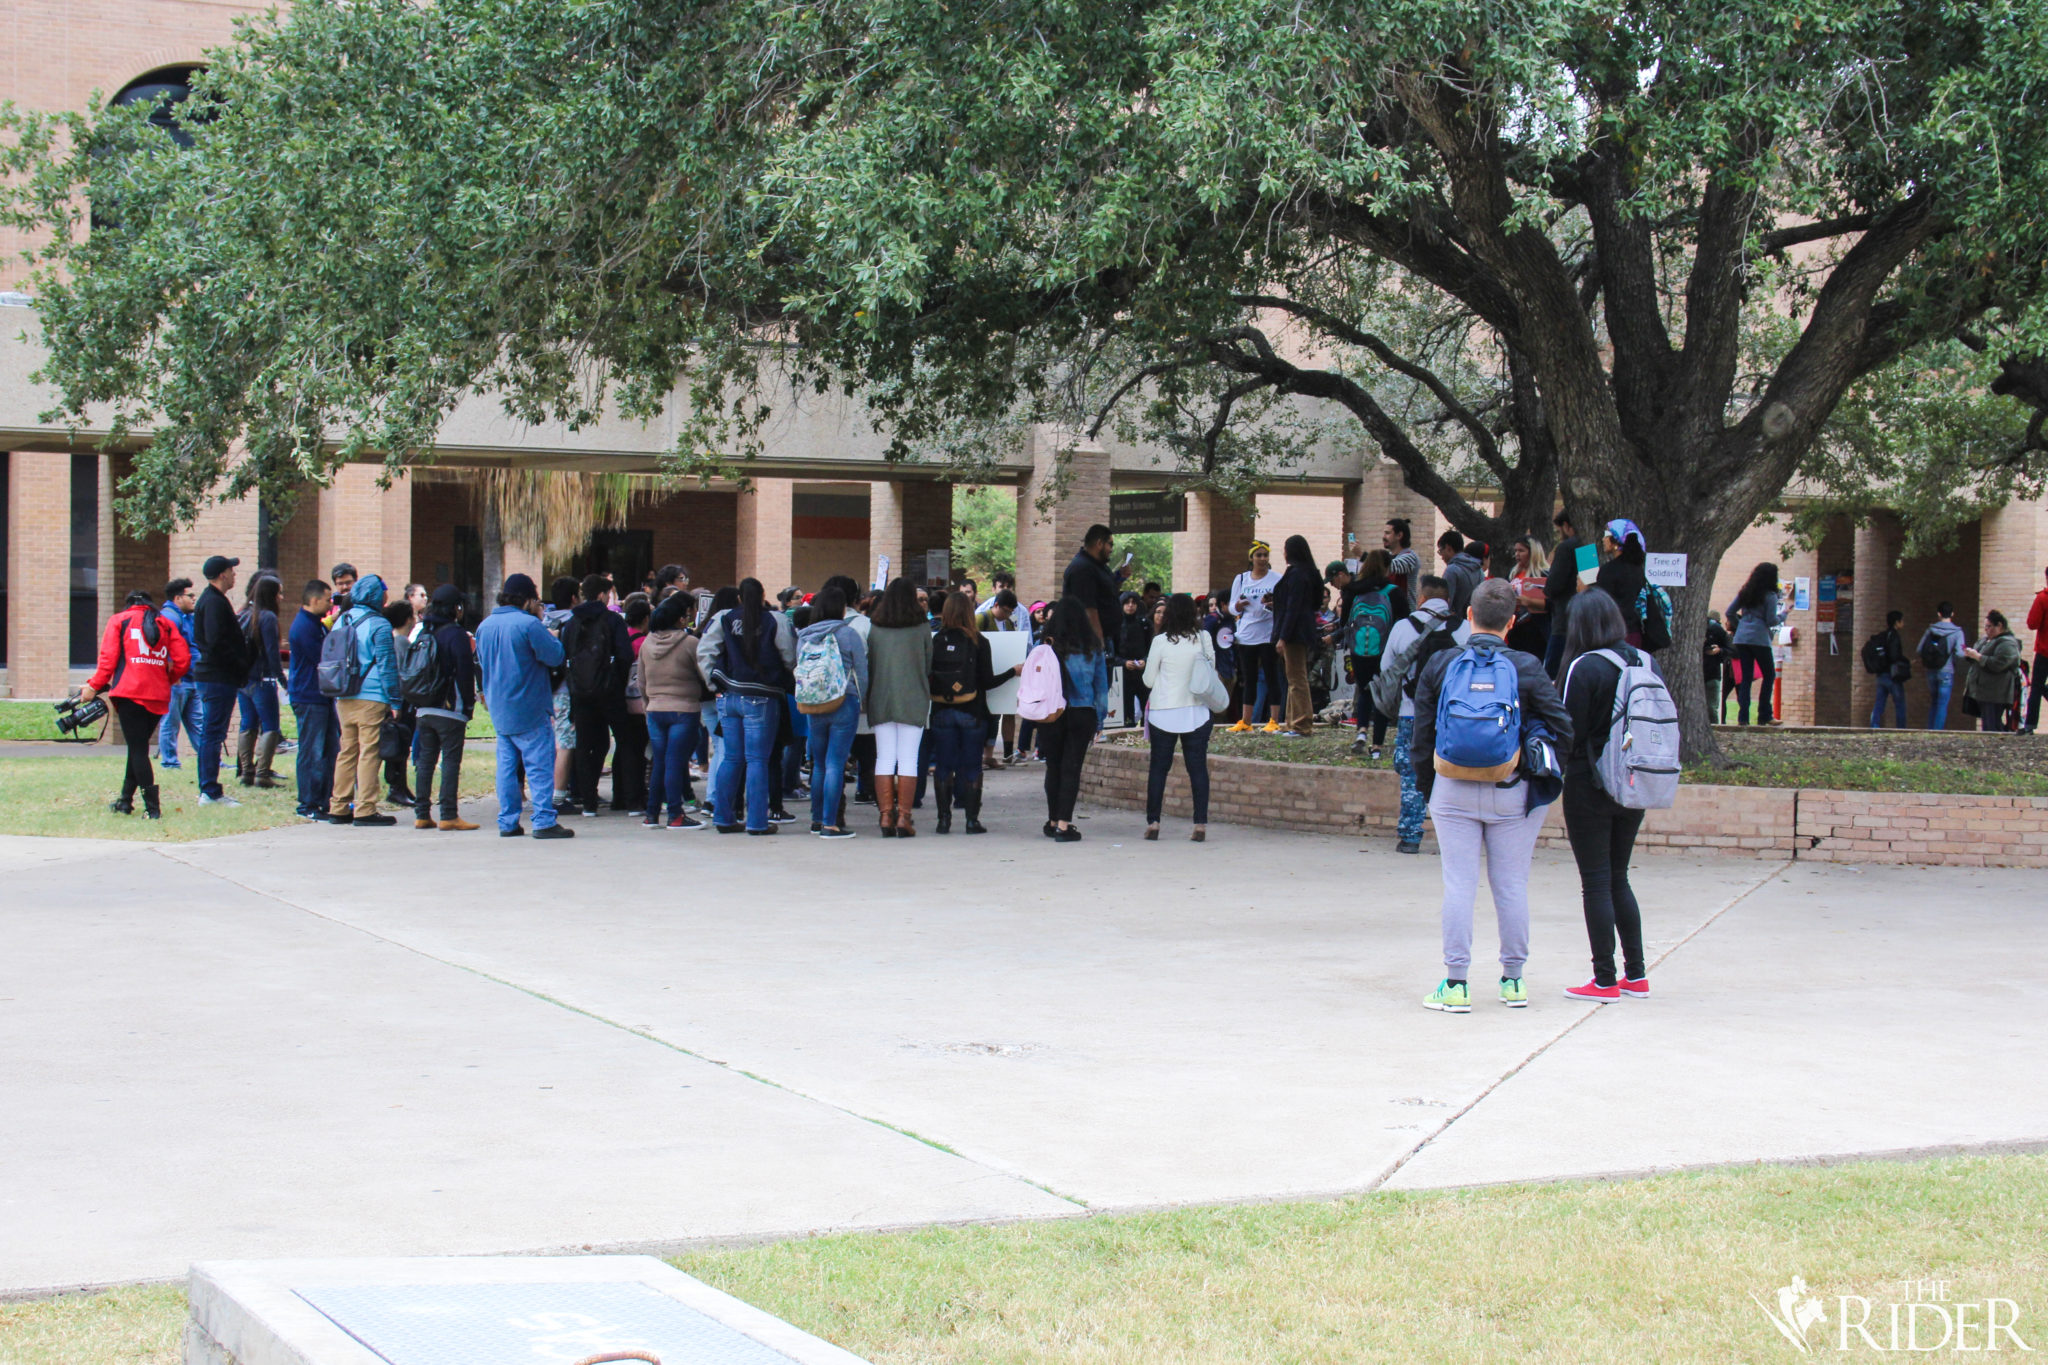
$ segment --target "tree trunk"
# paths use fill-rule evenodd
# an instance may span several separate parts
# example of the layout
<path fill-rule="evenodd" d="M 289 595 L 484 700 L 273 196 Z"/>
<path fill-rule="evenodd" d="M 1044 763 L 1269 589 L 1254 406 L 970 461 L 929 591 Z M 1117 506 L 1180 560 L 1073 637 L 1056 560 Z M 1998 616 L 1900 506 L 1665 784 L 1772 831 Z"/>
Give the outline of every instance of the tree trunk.
<path fill-rule="evenodd" d="M 489 615 L 505 577 L 504 566 L 504 540 L 498 506 L 494 498 L 486 496 L 479 499 L 482 503 L 480 535 L 482 558 L 482 584 L 483 613 Z"/>

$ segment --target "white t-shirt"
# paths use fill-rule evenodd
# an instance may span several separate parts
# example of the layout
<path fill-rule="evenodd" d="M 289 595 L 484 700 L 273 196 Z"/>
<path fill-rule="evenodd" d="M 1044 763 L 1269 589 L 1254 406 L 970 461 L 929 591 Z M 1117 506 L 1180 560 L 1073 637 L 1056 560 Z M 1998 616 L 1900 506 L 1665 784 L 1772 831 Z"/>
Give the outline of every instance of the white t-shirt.
<path fill-rule="evenodd" d="M 1238 615 L 1234 642 L 1249 645 L 1263 644 L 1272 642 L 1274 625 L 1269 598 L 1281 579 L 1279 571 L 1270 569 L 1264 577 L 1256 577 L 1249 570 L 1239 574 L 1233 582 L 1230 595 L 1230 605 L 1235 612 L 1237 603 L 1244 602 L 1245 608 Z"/>

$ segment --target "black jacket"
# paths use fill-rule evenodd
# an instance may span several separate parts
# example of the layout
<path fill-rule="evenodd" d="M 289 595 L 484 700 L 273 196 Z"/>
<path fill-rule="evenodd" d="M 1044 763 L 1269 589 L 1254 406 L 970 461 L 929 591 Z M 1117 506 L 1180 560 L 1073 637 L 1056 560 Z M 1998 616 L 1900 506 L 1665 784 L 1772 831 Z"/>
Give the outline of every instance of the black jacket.
<path fill-rule="evenodd" d="M 1311 564 L 1289 564 L 1272 595 L 1275 641 L 1310 646 L 1318 640 L 1317 615 L 1324 585 L 1321 576 Z"/>
<path fill-rule="evenodd" d="M 987 698 L 990 691 L 1005 684 L 1018 674 L 1014 666 L 999 674 L 993 671 L 991 646 L 986 636 L 978 636 L 976 658 L 978 688 L 975 696 L 967 702 L 943 702 L 934 697 L 931 704 L 934 715 L 942 711 L 962 710 L 974 716 L 986 726 L 991 718 Z"/>
<path fill-rule="evenodd" d="M 624 705 L 626 688 L 634 658 L 629 635 L 622 615 L 612 611 L 603 601 L 587 601 L 576 604 L 561 632 L 561 639 L 566 659 L 573 661 L 588 632 L 602 632 L 610 653 L 610 664 L 603 702 Z"/>
<path fill-rule="evenodd" d="M 1578 571 L 1575 554 L 1579 544 L 1577 538 L 1567 538 L 1557 547 L 1545 580 L 1544 592 L 1549 608 L 1550 633 L 1559 636 L 1566 634 L 1570 601 L 1578 589 Z"/>
<path fill-rule="evenodd" d="M 1601 567 L 1595 584 L 1610 594 L 1620 608 L 1628 634 L 1638 635 L 1643 627 L 1639 609 L 1639 598 L 1646 585 L 1646 569 L 1643 563 L 1632 563 L 1618 556 Z"/>
<path fill-rule="evenodd" d="M 441 679 L 441 687 L 432 709 L 456 711 L 466 718 L 473 717 L 475 709 L 477 667 L 471 638 L 458 620 L 429 613 L 423 624 L 431 631 L 436 644 L 437 671 Z"/>
<path fill-rule="evenodd" d="M 1558 744 L 1566 775 L 1588 774 L 1606 747 L 1616 704 L 1620 669 L 1607 659 L 1590 653 L 1572 661 L 1564 680 L 1564 704 L 1571 721 L 1572 739 Z M 1617 650 L 1625 658 L 1633 654 L 1641 659 L 1641 653 L 1624 644 Z"/>
<path fill-rule="evenodd" d="M 1106 649 L 1112 646 L 1121 609 L 1117 578 L 1108 567 L 1088 554 L 1085 549 L 1076 553 L 1063 574 L 1062 595 L 1075 598 L 1096 613 L 1098 628 Z"/>
<path fill-rule="evenodd" d="M 1443 576 L 1449 588 L 1450 619 L 1463 622 L 1474 590 L 1485 577 L 1485 565 L 1469 550 L 1462 550 L 1444 567 Z"/>
<path fill-rule="evenodd" d="M 250 641 L 251 633 L 245 623 L 248 612 L 238 619 L 238 625 L 243 629 L 245 642 L 253 644 L 245 685 L 252 685 L 262 681 L 282 679 L 284 675 L 280 653 L 279 622 L 276 612 L 261 611 L 256 613 L 254 640 Z"/>
<path fill-rule="evenodd" d="M 1543 721 L 1560 753 L 1569 753 L 1576 732 L 1572 720 L 1543 668 L 1542 661 L 1522 651 L 1509 649 L 1499 637 L 1474 632 L 1469 643 L 1474 647 L 1497 648 L 1505 652 L 1517 669 L 1521 707 L 1525 716 Z M 1418 788 L 1427 799 L 1436 777 L 1434 766 L 1434 729 L 1442 678 L 1462 649 L 1455 647 L 1436 651 L 1427 660 L 1416 685 L 1414 727 L 1410 750 Z"/>
<path fill-rule="evenodd" d="M 1703 675 L 1706 682 L 1710 684 L 1719 681 L 1732 658 L 1732 641 L 1726 629 L 1710 617 L 1707 623 L 1702 660 Z"/>
<path fill-rule="evenodd" d="M 192 672 L 195 682 L 230 684 L 238 689 L 246 685 L 250 673 L 251 653 L 237 614 L 226 595 L 209 583 L 199 596 L 193 614 L 193 643 L 203 656 Z"/>

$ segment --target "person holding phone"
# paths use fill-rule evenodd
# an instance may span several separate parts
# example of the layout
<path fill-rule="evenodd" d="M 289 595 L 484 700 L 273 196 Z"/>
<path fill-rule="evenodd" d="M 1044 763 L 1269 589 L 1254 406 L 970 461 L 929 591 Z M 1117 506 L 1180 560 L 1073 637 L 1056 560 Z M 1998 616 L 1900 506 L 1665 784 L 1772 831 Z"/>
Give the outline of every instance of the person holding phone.
<path fill-rule="evenodd" d="M 1132 555 L 1126 554 L 1122 565 L 1113 572 L 1108 567 L 1114 551 L 1114 537 L 1109 527 L 1096 523 L 1086 530 L 1082 546 L 1063 573 L 1062 595 L 1077 600 L 1095 615 L 1099 640 L 1114 640 L 1121 614 L 1120 583 L 1131 571 Z"/>

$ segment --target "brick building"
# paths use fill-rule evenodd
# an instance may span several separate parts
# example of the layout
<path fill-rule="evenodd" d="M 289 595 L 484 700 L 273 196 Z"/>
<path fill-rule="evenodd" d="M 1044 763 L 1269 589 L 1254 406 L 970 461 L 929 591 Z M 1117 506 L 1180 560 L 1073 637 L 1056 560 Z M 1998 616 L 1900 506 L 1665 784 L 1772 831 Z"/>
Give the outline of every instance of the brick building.
<path fill-rule="evenodd" d="M 193 525 L 168 536 L 133 537 L 115 523 L 112 496 L 129 458 L 39 421 L 55 396 L 28 381 L 40 358 L 33 303 L 21 294 L 20 242 L 0 231 L 0 598 L 0 696 L 55 698 L 82 679 L 105 619 L 130 589 L 159 593 L 169 576 L 192 576 L 213 552 L 278 569 L 290 592 L 344 559 L 395 582 L 456 583 L 483 602 L 485 546 L 474 470 L 513 466 L 654 473 L 675 435 L 671 425 L 607 419 L 577 431 L 515 423 L 492 402 L 470 401 L 443 424 L 435 463 L 380 488 L 377 466 L 347 466 L 329 488 L 304 488 L 290 508 L 263 509 L 252 499 L 208 506 Z M 790 583 L 811 587 L 837 571 L 867 582 L 884 556 L 894 573 L 951 543 L 952 486 L 936 469 L 885 461 L 883 439 L 862 424 L 855 408 L 826 399 L 778 414 L 749 485 L 655 489 L 637 502 L 623 529 L 600 532 L 575 564 L 545 564 L 530 547 L 503 546 L 504 567 L 536 576 L 589 566 L 629 576 L 670 561 L 686 564 L 699 584 L 722 584 L 750 573 L 773 590 Z M 1785 563 L 1785 577 L 1848 576 L 1835 651 L 1813 630 L 1815 611 L 1796 614 L 1786 662 L 1785 712 L 1793 722 L 1852 723 L 1868 715 L 1872 686 L 1856 663 L 1856 647 L 1887 606 L 1905 610 L 1916 627 L 1945 596 L 1971 625 L 1991 605 L 2021 617 L 2048 561 L 2048 511 L 2033 505 L 2009 507 L 1971 528 L 1955 552 L 1895 567 L 1898 527 L 1841 528 Z M 10 40 L 0 96 L 29 109 L 83 109 L 94 90 L 112 98 L 145 98 L 179 81 L 230 35 L 233 19 L 268 7 L 226 0 L 13 0 L 0 27 Z M 1019 592 L 1027 599 L 1051 595 L 1087 524 L 1110 520 L 1111 493 L 1159 488 L 1172 461 L 1156 451 L 1115 445 L 1077 449 L 1060 495 L 1042 508 L 1059 436 L 1040 430 L 987 480 L 1017 490 Z M 1340 557 L 1349 533 L 1371 548 L 1387 516 L 1409 516 L 1426 565 L 1442 519 L 1357 440 L 1320 451 L 1257 498 L 1257 534 L 1274 543 L 1304 533 L 1320 559 Z M 1198 592 L 1224 584 L 1242 567 L 1253 518 L 1211 495 L 1192 495 L 1174 546 L 1174 587 Z M 1713 585 L 1713 603 L 1724 604 L 1758 558 L 1779 558 L 1782 531 L 1761 525 L 1734 548 Z"/>

